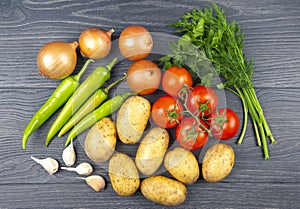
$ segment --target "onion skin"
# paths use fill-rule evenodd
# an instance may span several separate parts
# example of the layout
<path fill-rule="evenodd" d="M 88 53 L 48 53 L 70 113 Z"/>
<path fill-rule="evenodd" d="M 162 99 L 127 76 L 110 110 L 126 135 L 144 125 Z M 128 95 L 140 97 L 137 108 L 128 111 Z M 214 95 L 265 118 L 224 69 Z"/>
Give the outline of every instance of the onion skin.
<path fill-rule="evenodd" d="M 107 56 L 109 53 L 111 49 L 111 36 L 114 31 L 114 29 L 108 30 L 110 31 L 105 31 L 101 29 L 97 28 L 89 28 L 82 32 L 79 38 L 79 43 L 81 55 L 92 59 L 101 59 Z"/>
<path fill-rule="evenodd" d="M 149 60 L 138 60 L 133 63 L 129 68 L 127 74 L 127 81 L 128 85 L 131 89 L 131 90 L 140 95 L 148 95 L 154 93 L 158 88 L 160 84 L 161 80 L 161 71 L 159 67 L 153 62 Z"/>
<path fill-rule="evenodd" d="M 75 69 L 77 61 L 77 56 L 76 49 L 78 46 L 78 42 L 68 43 L 60 41 L 53 41 L 55 42 L 50 42 L 44 45 L 40 50 L 37 56 L 37 64 L 40 74 L 45 77 L 56 80 L 61 80 L 72 74 Z"/>
<path fill-rule="evenodd" d="M 122 31 L 122 32 L 119 39 L 119 48 L 122 55 L 126 58 L 130 60 L 140 60 L 145 58 L 151 53 L 153 46 L 153 41 L 152 37 L 150 33 L 145 27 L 137 25 L 132 25 L 127 27 Z"/>

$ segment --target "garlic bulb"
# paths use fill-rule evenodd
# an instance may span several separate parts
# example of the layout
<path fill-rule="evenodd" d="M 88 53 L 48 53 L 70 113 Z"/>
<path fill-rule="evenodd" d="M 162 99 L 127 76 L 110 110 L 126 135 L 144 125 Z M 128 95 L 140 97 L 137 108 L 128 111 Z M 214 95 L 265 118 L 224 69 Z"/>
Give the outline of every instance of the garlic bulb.
<path fill-rule="evenodd" d="M 31 159 L 32 159 L 39 164 L 51 175 L 57 172 L 59 168 L 59 166 L 58 162 L 54 159 L 49 157 L 44 159 L 39 159 L 32 156 L 31 155 Z"/>
<path fill-rule="evenodd" d="M 102 191 L 105 187 L 106 184 L 104 178 L 102 176 L 96 175 L 93 175 L 89 176 L 85 178 L 83 178 L 85 181 L 87 185 L 88 185 L 97 192 Z"/>
<path fill-rule="evenodd" d="M 74 164 L 76 160 L 76 155 L 75 150 L 73 144 L 73 140 L 71 140 L 71 142 L 68 147 L 65 148 L 62 154 L 62 158 L 64 162 L 67 165 L 65 166 L 70 166 L 74 165 Z"/>
<path fill-rule="evenodd" d="M 81 175 L 86 175 L 86 176 L 91 174 L 93 171 L 93 167 L 88 163 L 85 162 L 78 165 L 78 166 L 74 168 L 72 167 L 62 167 L 60 168 L 68 171 L 74 171 Z"/>

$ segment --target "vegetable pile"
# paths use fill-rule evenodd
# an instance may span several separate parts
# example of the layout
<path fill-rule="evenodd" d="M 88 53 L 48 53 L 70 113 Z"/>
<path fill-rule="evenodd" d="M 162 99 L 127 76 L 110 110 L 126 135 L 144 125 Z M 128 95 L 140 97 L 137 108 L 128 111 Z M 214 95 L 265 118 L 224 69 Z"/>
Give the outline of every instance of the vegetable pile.
<path fill-rule="evenodd" d="M 270 138 L 271 143 L 276 143 L 266 120 L 261 106 L 256 95 L 252 82 L 253 68 L 252 60 L 248 61 L 243 53 L 243 33 L 240 29 L 240 26 L 236 25 L 234 20 L 230 24 L 227 20 L 223 10 L 219 8 L 216 3 L 212 3 L 213 8 L 205 8 L 202 12 L 195 9 L 191 12 L 186 14 L 178 21 L 170 24 L 178 28 L 177 32 L 183 33 L 178 43 L 171 44 L 171 53 L 161 59 L 167 69 L 172 65 L 184 65 L 188 64 L 190 70 L 199 75 L 199 68 L 203 70 L 201 78 L 203 83 L 209 85 L 213 83 L 212 79 L 216 69 L 217 74 L 225 78 L 225 82 L 217 84 L 218 87 L 227 89 L 238 95 L 242 101 L 244 112 L 243 129 L 237 144 L 242 143 L 246 130 L 249 112 L 253 123 L 258 146 L 263 146 L 264 156 L 267 160 L 269 158 L 268 145 L 266 138 Z M 211 70 L 210 62 L 215 70 Z"/>
<path fill-rule="evenodd" d="M 203 85 L 198 84 L 193 86 L 193 81 L 189 72 L 183 67 L 172 66 L 165 71 L 162 80 L 162 87 L 167 95 L 161 96 L 153 103 L 151 112 L 152 120 L 159 126 L 163 128 L 170 129 L 176 128 L 176 138 L 179 144 L 186 149 L 193 150 L 203 147 L 210 137 L 222 140 L 226 140 L 234 137 L 239 132 L 240 122 L 238 115 L 231 108 L 218 108 L 218 97 L 213 88 Z"/>
<path fill-rule="evenodd" d="M 77 158 L 72 142 L 77 136 L 87 131 L 84 143 L 84 150 L 89 159 L 97 163 L 108 162 L 108 173 L 112 187 L 117 194 L 123 196 L 132 196 L 139 188 L 145 198 L 157 203 L 170 206 L 182 204 L 186 199 L 188 190 L 187 186 L 198 181 L 200 174 L 206 182 L 219 182 L 228 176 L 233 168 L 235 157 L 234 148 L 225 144 L 227 140 L 235 138 L 239 131 L 241 123 L 235 111 L 227 107 L 219 107 L 219 99 L 216 92 L 217 88 L 226 89 L 241 97 L 244 113 L 241 135 L 236 143 L 241 144 L 245 134 L 249 112 L 252 119 L 259 147 L 263 145 L 264 157 L 269 159 L 267 136 L 274 143 L 274 139 L 265 118 L 252 84 L 253 65 L 251 61 L 247 61 L 243 51 L 243 34 L 234 22 L 228 23 L 221 9 L 213 2 L 214 11 L 210 8 L 185 14 L 178 22 L 172 23 L 182 35 L 177 43 L 170 43 L 170 53 L 157 60 L 164 66 L 165 70 L 161 71 L 156 61 L 146 60 L 153 47 L 153 40 L 150 32 L 142 26 L 135 25 L 126 27 L 121 33 L 119 40 L 119 49 L 124 58 L 132 62 L 124 76 L 110 83 L 106 88 L 101 87 L 111 78 L 111 71 L 117 63 L 116 57 L 108 65 L 96 67 L 84 81 L 80 82 L 80 78 L 94 59 L 101 59 L 110 54 L 112 29 L 107 32 L 101 29 L 93 28 L 84 30 L 79 39 L 80 54 L 87 60 L 78 74 L 72 75 L 77 57 L 72 55 L 79 43 L 52 42 L 45 45 L 38 54 L 37 61 L 41 74 L 52 79 L 63 80 L 45 103 L 35 114 L 24 130 L 22 145 L 24 149 L 31 134 L 60 109 L 58 116 L 51 126 L 44 142 L 47 147 L 57 134 L 59 138 L 68 132 L 62 157 L 66 167 L 60 167 L 56 160 L 49 157 L 42 159 L 31 157 L 51 175 L 59 170 L 74 171 L 78 174 L 87 176 L 84 180 L 94 191 L 102 191 L 105 186 L 104 178 L 99 175 L 91 175 L 94 167 L 88 163 L 82 163 L 73 168 Z M 134 160 L 126 153 L 116 151 L 117 143 L 128 145 L 139 144 L 136 150 Z M 110 98 L 108 93 L 114 86 L 126 80 L 130 90 Z M 207 149 L 202 162 L 198 161 L 193 151 L 201 148 L 210 140 L 217 143 Z M 147 96 L 159 91 L 160 96 L 151 102 Z M 44 56 L 49 56 L 50 53 L 52 62 L 48 65 Z M 226 80 L 221 83 L 215 78 L 220 76 Z M 160 173 L 160 168 L 164 169 L 169 176 Z M 146 130 L 150 120 L 154 125 Z M 58 54 L 54 53 L 55 46 L 59 47 Z M 115 120 L 110 116 L 116 111 Z M 56 72 L 57 68 L 65 72 Z M 64 53 L 62 46 L 67 46 Z"/>

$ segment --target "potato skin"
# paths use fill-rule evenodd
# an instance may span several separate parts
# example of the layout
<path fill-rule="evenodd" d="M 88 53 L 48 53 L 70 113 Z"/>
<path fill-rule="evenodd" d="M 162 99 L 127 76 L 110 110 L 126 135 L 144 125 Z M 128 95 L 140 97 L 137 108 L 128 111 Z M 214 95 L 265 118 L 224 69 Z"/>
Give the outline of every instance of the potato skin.
<path fill-rule="evenodd" d="M 115 150 L 117 140 L 117 136 L 115 124 L 112 120 L 111 118 L 106 117 L 97 122 L 89 131 L 85 139 L 84 148 L 85 146 L 85 152 L 89 158 L 95 162 L 105 162 L 111 157 Z"/>
<path fill-rule="evenodd" d="M 168 151 L 165 156 L 164 162 L 164 166 L 173 177 L 185 184 L 191 184 L 195 183 L 198 179 L 200 174 L 199 165 L 197 160 L 193 153 L 190 151 L 180 147 L 177 147 L 172 150 Z"/>
<path fill-rule="evenodd" d="M 149 119 L 151 106 L 150 102 L 146 99 L 140 96 L 132 96 L 125 101 L 119 110 L 117 116 L 117 120 L 116 124 L 117 132 L 118 135 L 120 140 L 125 144 L 134 144 L 138 142 L 142 135 L 145 129 Z"/>
<path fill-rule="evenodd" d="M 115 153 L 111 158 L 109 161 L 108 170 L 109 175 L 111 182 L 113 188 L 116 193 L 122 196 L 130 196 L 134 194 L 136 192 L 140 185 L 140 180 L 138 171 L 135 165 L 133 160 L 127 155 L 123 153 Z"/>
<path fill-rule="evenodd" d="M 187 194 L 187 190 L 186 186 L 182 183 L 176 180 L 168 178 L 169 177 L 162 176 L 158 175 L 160 176 L 155 176 L 149 177 L 143 180 L 141 184 L 141 191 L 145 198 L 157 203 L 168 206 L 176 206 L 182 204 L 186 199 Z"/>
<path fill-rule="evenodd" d="M 202 166 L 202 175 L 204 179 L 208 182 L 218 182 L 222 180 L 228 176 L 232 169 L 234 165 L 234 162 L 235 156 L 233 148 L 231 146 L 224 144 L 220 143 L 212 146 L 207 150 L 204 156 Z"/>
<path fill-rule="evenodd" d="M 164 129 L 159 127 L 154 127 L 148 132 L 141 142 L 137 150 L 136 155 L 135 161 L 136 165 L 140 172 L 146 175 L 152 175 L 160 166 L 163 161 L 163 159 L 169 144 L 169 136 L 168 132 Z"/>

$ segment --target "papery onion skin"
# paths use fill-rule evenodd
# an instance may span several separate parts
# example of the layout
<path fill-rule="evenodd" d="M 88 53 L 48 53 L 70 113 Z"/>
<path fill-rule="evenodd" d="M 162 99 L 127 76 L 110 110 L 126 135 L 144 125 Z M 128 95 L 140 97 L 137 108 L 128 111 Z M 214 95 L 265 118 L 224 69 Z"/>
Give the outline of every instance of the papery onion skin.
<path fill-rule="evenodd" d="M 137 25 L 132 25 L 127 27 L 122 31 L 122 32 L 119 39 L 119 48 L 122 55 L 126 58 L 130 60 L 140 60 L 145 58 L 151 53 L 153 46 L 153 41 L 152 37 L 150 33 L 145 27 Z"/>
<path fill-rule="evenodd" d="M 79 43 L 81 55 L 92 59 L 101 59 L 105 57 L 110 53 L 111 47 L 111 36 L 114 31 L 114 29 L 108 30 L 110 31 L 105 31 L 99 28 L 89 28 L 82 32 L 79 38 Z"/>
<path fill-rule="evenodd" d="M 129 68 L 127 74 L 127 81 L 128 85 L 131 89 L 133 91 L 138 94 L 142 95 L 146 95 L 154 93 L 158 88 L 160 84 L 161 80 L 161 71 L 159 67 L 153 62 L 149 60 L 138 60 L 133 63 Z"/>
<path fill-rule="evenodd" d="M 76 49 L 78 45 L 78 42 L 68 43 L 60 41 L 53 41 L 55 42 L 50 42 L 44 45 L 40 50 L 37 56 L 37 64 L 40 74 L 45 77 L 56 80 L 61 80 L 72 74 L 75 69 L 77 61 L 77 56 Z"/>

